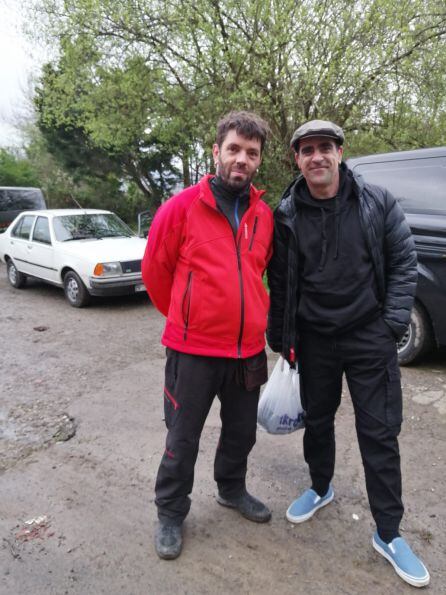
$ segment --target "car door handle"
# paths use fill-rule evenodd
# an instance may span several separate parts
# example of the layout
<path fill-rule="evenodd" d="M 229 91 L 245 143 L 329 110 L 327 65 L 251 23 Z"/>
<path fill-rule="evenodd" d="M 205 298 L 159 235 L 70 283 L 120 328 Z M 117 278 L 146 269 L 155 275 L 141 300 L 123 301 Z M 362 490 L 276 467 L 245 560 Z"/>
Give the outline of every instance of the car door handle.
<path fill-rule="evenodd" d="M 27 249 L 30 250 L 31 250 L 33 246 L 31 245 L 27 245 Z"/>

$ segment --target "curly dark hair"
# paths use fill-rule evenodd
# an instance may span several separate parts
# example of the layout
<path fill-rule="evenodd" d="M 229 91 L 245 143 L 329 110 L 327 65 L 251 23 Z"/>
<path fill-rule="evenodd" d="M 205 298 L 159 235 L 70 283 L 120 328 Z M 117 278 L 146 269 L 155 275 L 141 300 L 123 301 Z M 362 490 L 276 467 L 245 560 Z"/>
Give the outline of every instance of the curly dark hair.
<path fill-rule="evenodd" d="M 270 129 L 267 123 L 260 117 L 252 112 L 244 111 L 231 111 L 220 119 L 217 124 L 217 128 L 216 143 L 220 148 L 229 131 L 234 129 L 240 135 L 248 139 L 254 138 L 260 140 L 262 153 Z"/>

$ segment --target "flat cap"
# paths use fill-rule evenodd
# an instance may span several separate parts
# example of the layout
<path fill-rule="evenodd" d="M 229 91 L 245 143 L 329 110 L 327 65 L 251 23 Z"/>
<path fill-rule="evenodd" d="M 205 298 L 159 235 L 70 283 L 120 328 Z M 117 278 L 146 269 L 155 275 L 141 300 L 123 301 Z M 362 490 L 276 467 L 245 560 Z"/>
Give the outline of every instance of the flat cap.
<path fill-rule="evenodd" d="M 291 148 L 295 150 L 297 149 L 297 144 L 301 139 L 316 136 L 323 136 L 335 139 L 341 146 L 344 141 L 344 134 L 342 128 L 332 122 L 323 120 L 313 120 L 303 124 L 295 130 L 290 143 Z"/>

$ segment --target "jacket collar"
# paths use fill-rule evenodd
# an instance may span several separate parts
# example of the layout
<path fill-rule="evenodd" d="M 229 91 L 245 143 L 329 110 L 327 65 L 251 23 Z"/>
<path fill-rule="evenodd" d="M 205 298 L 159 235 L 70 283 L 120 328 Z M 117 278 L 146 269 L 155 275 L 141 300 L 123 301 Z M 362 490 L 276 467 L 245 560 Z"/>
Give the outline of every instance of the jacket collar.
<path fill-rule="evenodd" d="M 216 210 L 217 208 L 216 202 L 209 182 L 215 175 L 209 174 L 203 177 L 199 182 L 199 186 L 200 190 L 199 195 L 200 200 L 201 200 Z M 259 190 L 251 184 L 250 188 L 249 207 L 251 207 L 256 204 L 265 193 L 265 190 Z"/>

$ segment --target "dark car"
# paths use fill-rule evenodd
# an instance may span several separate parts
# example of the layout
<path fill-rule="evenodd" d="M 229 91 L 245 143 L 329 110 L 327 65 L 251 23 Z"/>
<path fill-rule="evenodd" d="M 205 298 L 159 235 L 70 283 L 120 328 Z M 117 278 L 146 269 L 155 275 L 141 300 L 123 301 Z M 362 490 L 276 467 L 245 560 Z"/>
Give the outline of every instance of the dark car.
<path fill-rule="evenodd" d="M 347 163 L 353 171 L 362 175 L 366 182 L 385 187 L 399 200 L 414 235 L 418 258 L 418 282 L 416 299 L 408 331 L 398 345 L 399 360 L 402 365 L 416 361 L 435 346 L 446 345 L 446 147 L 433 148 L 374 155 L 349 159 Z"/>
<path fill-rule="evenodd" d="M 46 203 L 42 192 L 39 188 L 27 187 L 0 187 L 0 233 L 4 232 L 11 222 L 15 219 L 17 215 L 24 211 L 46 209 Z"/>

